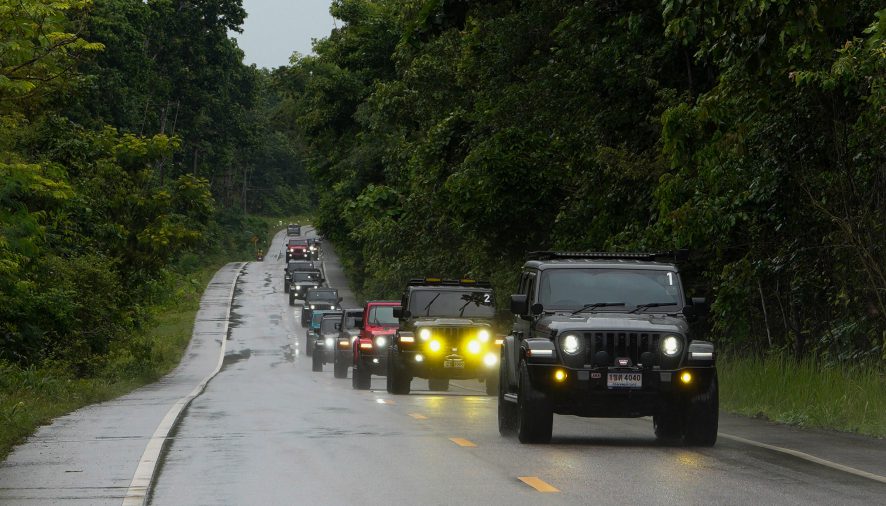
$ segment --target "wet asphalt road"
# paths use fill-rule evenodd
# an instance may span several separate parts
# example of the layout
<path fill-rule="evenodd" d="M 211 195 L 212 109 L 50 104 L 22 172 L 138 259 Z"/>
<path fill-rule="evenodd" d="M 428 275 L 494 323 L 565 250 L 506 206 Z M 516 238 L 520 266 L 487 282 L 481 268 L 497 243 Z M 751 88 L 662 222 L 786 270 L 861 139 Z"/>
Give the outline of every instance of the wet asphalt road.
<path fill-rule="evenodd" d="M 218 273 L 204 296 L 191 344 L 179 368 L 163 380 L 114 401 L 84 408 L 42 428 L 0 465 L 0 504 L 121 504 L 128 492 L 139 504 L 139 489 L 133 487 L 140 461 L 152 469 L 154 462 L 148 454 L 154 432 L 171 408 L 215 369 L 223 346 L 225 351 L 220 371 L 186 409 L 171 435 L 157 465 L 149 502 L 156 505 L 227 504 L 727 504 L 886 504 L 886 484 L 739 441 L 736 437 L 800 451 L 880 476 L 886 476 L 886 441 L 851 435 L 805 431 L 722 414 L 720 439 L 714 448 L 695 449 L 657 444 L 648 419 L 590 419 L 556 416 L 552 444 L 538 446 L 522 445 L 497 433 L 495 399 L 482 395 L 482 384 L 472 381 L 454 382 L 450 393 L 430 393 L 424 380 L 413 380 L 413 395 L 395 397 L 384 392 L 384 378 L 374 378 L 371 391 L 353 391 L 350 379 L 334 379 L 329 364 L 322 373 L 312 373 L 310 358 L 303 355 L 305 332 L 299 321 L 300 307 L 290 307 L 282 290 L 283 260 L 272 252 L 262 263 L 230 264 Z M 324 259 L 327 281 L 341 291 L 345 306 L 357 306 L 337 259 L 328 247 Z M 235 280 L 230 320 L 226 317 Z M 283 234 L 275 239 L 282 249 Z"/>
<path fill-rule="evenodd" d="M 695 449 L 660 445 L 654 439 L 650 420 L 608 420 L 555 416 L 553 443 L 541 446 L 521 445 L 514 439 L 500 437 L 496 429 L 496 399 L 482 395 L 482 384 L 470 381 L 457 382 L 448 394 L 428 393 L 426 381 L 416 379 L 410 396 L 391 396 L 384 390 L 384 379 L 374 377 L 371 391 L 354 391 L 350 380 L 334 379 L 329 364 L 322 373 L 312 373 L 310 358 L 303 355 L 305 333 L 299 322 L 300 307 L 290 307 L 282 291 L 283 259 L 271 255 L 262 263 L 249 263 L 238 281 L 224 367 L 186 411 L 162 460 L 150 504 L 538 504 L 881 504 L 886 503 L 886 485 L 722 437 L 714 448 Z M 786 429 L 727 416 L 721 426 L 743 436 L 784 437 Z M 346 307 L 356 306 L 335 254 L 327 248 L 324 259 L 327 281 L 340 290 Z M 881 473 L 886 446 L 860 437 L 856 451 L 872 451 L 868 471 Z M 558 491 L 541 492 L 548 485 Z"/>

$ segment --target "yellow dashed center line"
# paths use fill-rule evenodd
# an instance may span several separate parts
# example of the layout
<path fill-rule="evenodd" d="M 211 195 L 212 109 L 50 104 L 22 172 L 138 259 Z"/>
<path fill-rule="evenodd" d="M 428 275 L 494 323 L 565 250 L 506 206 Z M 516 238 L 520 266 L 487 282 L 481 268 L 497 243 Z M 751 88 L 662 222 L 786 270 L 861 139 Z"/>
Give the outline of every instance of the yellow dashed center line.
<path fill-rule="evenodd" d="M 474 443 L 466 439 L 460 438 L 449 438 L 450 440 L 451 441 L 460 446 L 465 447 L 475 447 L 478 446 Z"/>
<path fill-rule="evenodd" d="M 410 413 L 409 416 L 417 420 L 424 420 L 428 419 L 428 417 L 424 415 L 417 413 Z"/>
<path fill-rule="evenodd" d="M 542 480 L 537 477 L 519 477 L 518 479 L 524 483 L 535 489 L 539 492 L 548 493 L 554 493 L 561 492 L 556 488 Z"/>

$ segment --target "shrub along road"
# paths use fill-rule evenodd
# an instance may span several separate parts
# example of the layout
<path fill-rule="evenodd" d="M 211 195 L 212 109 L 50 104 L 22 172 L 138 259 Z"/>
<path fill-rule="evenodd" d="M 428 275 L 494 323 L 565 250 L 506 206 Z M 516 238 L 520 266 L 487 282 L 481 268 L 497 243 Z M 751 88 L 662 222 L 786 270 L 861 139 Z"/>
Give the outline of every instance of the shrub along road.
<path fill-rule="evenodd" d="M 385 392 L 383 378 L 374 378 L 371 391 L 354 391 L 349 380 L 334 379 L 330 366 L 321 373 L 312 373 L 310 358 L 303 355 L 304 329 L 300 326 L 298 306 L 291 308 L 282 292 L 282 259 L 271 257 L 244 267 L 234 297 L 231 327 L 221 371 L 185 411 L 158 466 L 150 503 L 157 504 L 422 503 L 581 504 L 595 502 L 661 504 L 688 503 L 745 504 L 880 503 L 886 494 L 886 483 L 876 480 L 886 475 L 886 441 L 835 433 L 806 431 L 724 414 L 719 442 L 714 448 L 682 448 L 656 443 L 649 420 L 591 419 L 555 416 L 553 443 L 549 445 L 521 445 L 514 439 L 498 436 L 495 398 L 475 394 L 482 386 L 476 382 L 458 382 L 449 393 L 428 393 L 426 383 L 416 379 L 412 396 L 392 396 Z M 209 352 L 186 387 L 180 370 L 157 384 L 110 404 L 84 409 L 56 422 L 16 450 L 0 470 L 0 502 L 42 503 L 77 497 L 84 503 L 121 504 L 151 434 L 172 404 L 192 390 L 215 365 Z M 354 303 L 333 252 L 325 256 L 327 278 L 340 289 L 347 305 Z M 190 348 L 182 369 L 207 350 L 219 353 L 214 336 Z M 240 269 L 236 264 L 219 273 L 216 279 L 232 279 Z M 207 325 L 222 325 L 217 315 L 203 315 Z"/>

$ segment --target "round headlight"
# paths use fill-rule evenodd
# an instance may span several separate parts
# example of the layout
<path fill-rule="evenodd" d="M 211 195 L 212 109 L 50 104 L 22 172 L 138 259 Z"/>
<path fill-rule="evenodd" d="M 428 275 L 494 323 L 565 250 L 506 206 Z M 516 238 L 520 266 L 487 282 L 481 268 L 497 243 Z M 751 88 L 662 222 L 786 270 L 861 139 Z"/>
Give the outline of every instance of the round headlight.
<path fill-rule="evenodd" d="M 326 338 L 325 343 L 326 346 L 331 348 L 333 345 L 333 339 L 331 338 Z"/>
<path fill-rule="evenodd" d="M 439 352 L 442 347 L 441 343 L 436 340 L 434 340 L 430 342 L 429 347 L 432 352 Z"/>
<path fill-rule="evenodd" d="M 384 337 L 377 337 L 375 343 L 377 347 L 384 347 L 386 344 L 386 338 Z"/>
<path fill-rule="evenodd" d="M 489 340 L 490 336 L 489 331 L 484 329 L 479 332 L 478 336 L 481 342 L 486 342 Z"/>
<path fill-rule="evenodd" d="M 571 355 L 575 355 L 580 351 L 581 347 L 581 342 L 578 336 L 571 334 L 566 334 L 561 340 L 561 348 L 564 353 Z"/>
<path fill-rule="evenodd" d="M 311 304 L 313 305 L 310 305 L 310 309 L 313 310 L 315 309 L 315 305 Z"/>
<path fill-rule="evenodd" d="M 422 328 L 419 333 L 420 338 L 423 340 L 427 340 L 431 337 L 431 333 L 430 329 L 426 328 Z"/>
<path fill-rule="evenodd" d="M 677 337 L 673 336 L 668 336 L 663 339 L 661 347 L 664 354 L 669 357 L 673 357 L 679 354 L 681 345 L 680 341 Z"/>

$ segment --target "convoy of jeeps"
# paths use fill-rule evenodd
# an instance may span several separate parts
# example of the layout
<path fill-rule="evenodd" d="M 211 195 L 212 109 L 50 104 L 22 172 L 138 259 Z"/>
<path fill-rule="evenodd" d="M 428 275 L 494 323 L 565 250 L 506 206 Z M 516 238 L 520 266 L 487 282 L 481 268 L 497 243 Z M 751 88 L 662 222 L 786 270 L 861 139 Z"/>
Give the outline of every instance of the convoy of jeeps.
<path fill-rule="evenodd" d="M 320 256 L 320 240 L 290 238 L 286 245 L 285 289 L 291 306 L 301 299 L 301 324 L 306 327 L 305 353 L 312 358 L 312 371 L 321 372 L 326 364 L 333 364 L 334 378 L 347 378 L 349 368 L 354 390 L 370 390 L 373 376 L 385 377 L 386 392 L 396 395 L 410 394 L 414 377 L 427 379 L 430 391 L 447 391 L 451 380 L 477 379 L 485 385 L 485 394 L 498 397 L 498 429 L 503 436 L 516 436 L 521 443 L 547 443 L 553 438 L 553 415 L 608 418 L 651 417 L 656 438 L 708 447 L 716 443 L 718 424 L 718 389 L 715 346 L 697 336 L 698 322 L 706 317 L 709 308 L 705 299 L 686 296 L 677 264 L 686 259 L 685 251 L 662 253 L 565 252 L 547 251 L 530 253 L 522 268 L 515 293 L 509 296 L 508 328 L 501 328 L 495 293 L 490 283 L 472 279 L 418 278 L 408 281 L 399 300 L 372 300 L 357 308 L 343 308 L 337 289 L 327 286 Z"/>

